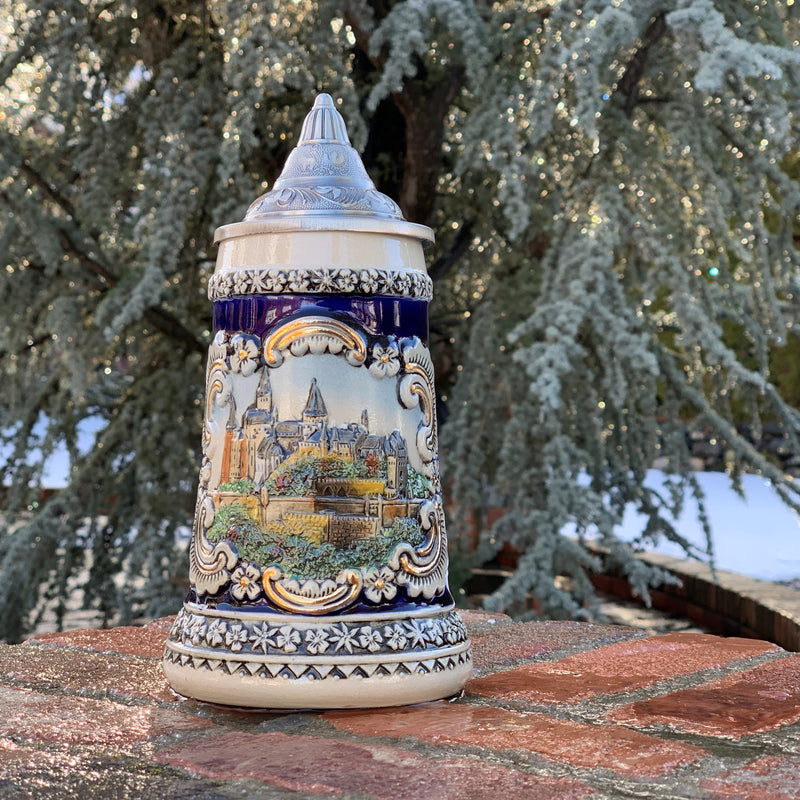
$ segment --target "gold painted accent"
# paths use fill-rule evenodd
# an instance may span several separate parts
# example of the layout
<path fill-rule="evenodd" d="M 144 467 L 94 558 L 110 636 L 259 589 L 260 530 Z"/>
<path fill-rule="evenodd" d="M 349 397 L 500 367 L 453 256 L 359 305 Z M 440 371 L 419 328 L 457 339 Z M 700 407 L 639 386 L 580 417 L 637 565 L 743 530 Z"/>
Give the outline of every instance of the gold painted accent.
<path fill-rule="evenodd" d="M 432 410 L 434 406 L 433 395 L 433 391 L 428 374 L 420 365 L 407 363 L 405 366 L 405 374 L 414 374 L 420 377 L 423 384 L 415 383 L 410 387 L 409 391 L 413 394 L 417 395 L 425 402 L 421 402 L 424 414 L 424 425 L 429 426 L 432 421 Z"/>
<path fill-rule="evenodd" d="M 270 334 L 264 345 L 264 353 L 267 364 L 271 367 L 277 367 L 283 362 L 286 351 L 298 357 L 308 354 L 322 354 L 327 352 L 336 355 L 342 354 L 350 365 L 360 366 L 365 362 L 367 353 L 366 340 L 359 332 L 338 320 L 320 316 L 307 316 L 289 321 Z"/>
<path fill-rule="evenodd" d="M 310 597 L 290 591 L 282 582 L 284 578 L 282 571 L 278 567 L 270 566 L 263 572 L 262 581 L 265 593 L 268 599 L 281 609 L 289 612 L 316 615 L 326 614 L 343 609 L 354 601 L 362 590 L 362 581 L 360 573 L 355 570 L 346 570 L 336 579 L 336 587 L 325 595 Z"/>
<path fill-rule="evenodd" d="M 400 556 L 399 562 L 402 570 L 418 577 L 424 577 L 434 572 L 441 557 L 444 544 L 444 539 L 437 514 L 429 536 L 425 543 Z"/>
<path fill-rule="evenodd" d="M 390 557 L 389 567 L 399 570 L 397 578 L 399 585 L 405 585 L 409 590 L 412 597 L 422 593 L 429 597 L 445 586 L 447 562 L 446 539 L 444 532 L 444 520 L 440 497 L 438 496 L 424 506 L 420 513 L 422 527 L 429 530 L 428 537 L 421 546 L 400 545 Z"/>
<path fill-rule="evenodd" d="M 443 537 L 436 532 L 432 534 L 424 549 L 415 549 L 414 554 L 423 557 L 419 559 L 410 558 L 408 554 L 401 555 L 400 560 L 400 566 L 402 570 L 418 577 L 425 577 L 436 571 L 441 555 L 443 541 Z"/>

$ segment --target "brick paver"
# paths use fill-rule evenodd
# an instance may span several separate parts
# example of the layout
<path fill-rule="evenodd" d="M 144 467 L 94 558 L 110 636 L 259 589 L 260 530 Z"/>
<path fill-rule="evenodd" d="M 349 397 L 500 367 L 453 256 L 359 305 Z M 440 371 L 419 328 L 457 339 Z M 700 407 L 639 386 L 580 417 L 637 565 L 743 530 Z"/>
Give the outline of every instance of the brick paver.
<path fill-rule="evenodd" d="M 471 612 L 464 618 L 475 639 L 475 662 L 481 672 L 461 699 L 400 708 L 314 713 L 237 713 L 177 698 L 164 681 L 159 658 L 170 620 L 158 620 L 144 628 L 58 633 L 16 646 L 0 645 L 0 797 L 107 797 L 284 798 L 342 797 L 363 800 L 527 800 L 635 797 L 664 800 L 681 797 L 709 800 L 799 800 L 800 655 L 787 654 L 770 643 L 693 634 L 647 637 L 631 629 L 568 623 L 515 623 L 502 616 Z"/>
<path fill-rule="evenodd" d="M 0 687 L 0 707 L 2 711 L 0 722 L 0 737 L 10 737 L 17 742 L 24 741 L 29 742 L 46 741 L 64 744 L 88 744 L 111 747 L 136 741 L 143 741 L 164 735 L 206 728 L 214 725 L 210 721 L 158 707 L 131 707 L 112 702 L 71 696 L 50 696 L 32 691 Z"/>
<path fill-rule="evenodd" d="M 645 727 L 656 725 L 667 725 L 689 732 L 736 739 L 758 732 L 771 730 L 800 721 L 800 654 L 770 662 L 704 685 L 679 691 L 627 705 L 610 713 L 609 718 L 619 722 Z"/>
<path fill-rule="evenodd" d="M 459 744 L 498 750 L 521 750 L 582 767 L 607 768 L 624 775 L 657 775 L 703 758 L 707 753 L 701 748 L 679 742 L 669 742 L 616 725 L 588 724 L 553 718 L 540 714 L 518 712 L 483 706 L 432 704 L 424 707 L 384 710 L 379 716 L 373 712 L 343 712 L 326 714 L 325 718 L 338 728 L 368 736 L 415 737 L 439 744 Z"/>
<path fill-rule="evenodd" d="M 474 666 L 477 672 L 489 669 L 494 672 L 504 667 L 528 662 L 533 658 L 546 656 L 553 652 L 578 645 L 582 646 L 607 644 L 644 636 L 642 632 L 620 626 L 598 625 L 573 622 L 542 621 L 542 622 L 507 624 L 501 629 L 482 626 L 479 633 L 472 637 Z"/>
<path fill-rule="evenodd" d="M 16 647 L 0 645 L 0 681 L 14 681 L 36 688 L 51 688 L 95 694 L 107 693 L 118 698 L 126 697 L 171 702 L 176 700 L 164 677 L 159 661 L 151 658 L 146 660 L 135 656 L 117 657 L 99 652 L 85 652 L 67 647 L 24 644 Z"/>
<path fill-rule="evenodd" d="M 800 800 L 800 755 L 781 756 L 763 756 L 742 767 L 719 776 L 703 781 L 702 788 L 710 790 L 715 800 Z"/>
<path fill-rule="evenodd" d="M 163 629 L 154 626 L 150 628 L 124 626 L 109 630 L 95 629 L 82 629 L 68 632 L 43 634 L 26 641 L 26 646 L 37 644 L 48 646 L 66 646 L 98 652 L 111 652 L 159 659 L 163 656 L 165 635 Z"/>
<path fill-rule="evenodd" d="M 502 700 L 520 700 L 532 703 L 575 703 L 600 696 L 632 691 L 675 677 L 729 664 L 738 660 L 780 650 L 775 645 L 757 640 L 732 638 L 728 639 L 702 634 L 675 633 L 657 637 L 648 637 L 606 646 L 551 662 L 535 663 L 473 680 L 466 687 L 467 693 Z"/>
<path fill-rule="evenodd" d="M 395 748 L 277 733 L 253 734 L 235 732 L 202 742 L 171 749 L 158 754 L 157 759 L 187 769 L 192 773 L 227 780 L 249 777 L 290 790 L 317 793 L 361 792 L 373 797 L 403 800 L 478 800 L 491 796 L 532 800 L 551 798 L 582 798 L 594 792 L 590 787 L 578 781 L 532 775 L 504 767 L 456 757 L 429 758 Z"/>

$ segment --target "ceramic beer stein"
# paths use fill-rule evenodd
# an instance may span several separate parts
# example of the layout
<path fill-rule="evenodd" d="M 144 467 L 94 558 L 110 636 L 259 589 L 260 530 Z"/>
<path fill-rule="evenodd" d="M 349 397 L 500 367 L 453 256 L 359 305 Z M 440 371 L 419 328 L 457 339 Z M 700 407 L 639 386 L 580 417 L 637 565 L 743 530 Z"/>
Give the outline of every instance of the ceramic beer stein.
<path fill-rule="evenodd" d="M 428 305 L 433 287 L 424 266 L 423 245 L 434 240 L 430 228 L 406 222 L 398 206 L 373 186 L 329 95 L 321 94 L 305 120 L 300 139 L 273 188 L 253 203 L 244 220 L 217 230 L 218 260 L 208 291 L 214 306 L 214 337 L 208 355 L 202 462 L 190 557 L 190 592 L 168 638 L 163 665 L 170 684 L 181 694 L 208 702 L 251 708 L 334 708 L 392 706 L 446 697 L 459 691 L 471 673 L 470 644 L 447 587 L 447 550 L 439 468 L 433 367 L 428 345 Z"/>

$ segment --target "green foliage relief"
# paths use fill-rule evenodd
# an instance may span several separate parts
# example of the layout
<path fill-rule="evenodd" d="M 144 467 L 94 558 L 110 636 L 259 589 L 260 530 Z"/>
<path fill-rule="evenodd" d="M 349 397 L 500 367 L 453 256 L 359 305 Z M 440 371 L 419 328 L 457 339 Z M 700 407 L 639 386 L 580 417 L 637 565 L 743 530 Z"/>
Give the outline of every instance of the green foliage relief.
<path fill-rule="evenodd" d="M 279 0 L 271 6 L 223 2 L 162 3 L 155 14 L 128 0 L 0 0 L 0 421 L 0 468 L 4 515 L 0 535 L 0 638 L 19 640 L 48 606 L 59 615 L 76 582 L 105 623 L 176 612 L 186 584 L 185 536 L 195 509 L 206 358 L 212 324 L 206 289 L 214 264 L 213 230 L 242 218 L 250 202 L 275 181 L 318 90 L 334 95 L 376 186 L 400 202 L 407 219 L 433 227 L 437 244 L 426 254 L 436 297 L 430 308 L 431 345 L 442 404 L 440 442 L 452 552 L 463 563 L 482 563 L 508 543 L 521 554 L 517 571 L 485 603 L 492 609 L 522 610 L 531 592 L 544 615 L 581 617 L 594 613 L 590 571 L 599 567 L 580 537 L 597 536 L 640 595 L 664 576 L 638 562 L 615 530 L 627 509 L 644 516 L 640 547 L 665 537 L 686 545 L 674 521 L 686 494 L 699 493 L 686 445 L 687 424 L 724 442 L 731 479 L 753 470 L 769 479 L 786 502 L 797 505 L 797 487 L 739 433 L 738 423 L 780 425 L 797 453 L 797 376 L 786 356 L 797 349 L 800 297 L 797 218 L 800 210 L 800 17 L 785 0 L 563 0 L 556 2 L 457 0 Z M 60 448 L 68 456 L 67 485 L 56 496 L 42 496 L 45 460 Z M 666 466 L 668 487 L 656 493 L 644 481 L 654 462 Z M 299 467 L 287 477 L 295 492 L 308 478 Z M 697 558 L 711 558 L 711 538 L 706 549 L 688 548 Z M 412 474 L 413 492 L 427 491 Z"/>
<path fill-rule="evenodd" d="M 313 494 L 316 479 L 365 479 L 387 482 L 386 459 L 382 454 L 366 459 L 354 459 L 335 454 L 318 455 L 294 454 L 285 461 L 270 475 L 265 484 L 270 493 L 280 496 L 300 496 Z"/>
<path fill-rule="evenodd" d="M 244 505 L 233 504 L 220 508 L 208 533 L 209 540 L 216 543 L 226 538 L 235 544 L 241 558 L 263 566 L 274 564 L 280 566 L 285 575 L 294 578 L 335 578 L 343 569 L 377 567 L 384 565 L 395 546 L 401 542 L 416 546 L 423 542 L 424 534 L 417 520 L 405 518 L 395 519 L 391 527 L 384 528 L 378 536 L 354 543 L 351 547 L 339 548 L 327 542 L 317 543 L 298 533 L 289 525 L 275 523 L 268 527 L 262 526 L 249 515 Z"/>
<path fill-rule="evenodd" d="M 247 479 L 240 479 L 240 480 L 224 482 L 219 487 L 220 491 L 227 492 L 232 492 L 238 494 L 250 494 L 259 490 L 259 486 L 251 480 Z"/>

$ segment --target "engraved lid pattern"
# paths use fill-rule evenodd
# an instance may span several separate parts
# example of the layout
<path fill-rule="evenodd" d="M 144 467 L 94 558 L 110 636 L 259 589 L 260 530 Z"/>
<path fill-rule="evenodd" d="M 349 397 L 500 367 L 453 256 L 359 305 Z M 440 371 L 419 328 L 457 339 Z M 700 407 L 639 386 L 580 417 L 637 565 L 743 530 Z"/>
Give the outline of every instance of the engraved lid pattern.
<path fill-rule="evenodd" d="M 403 215 L 398 205 L 386 195 L 378 191 L 369 177 L 357 151 L 351 146 L 344 121 L 329 94 L 320 94 L 304 122 L 298 144 L 289 156 L 283 171 L 271 190 L 257 199 L 250 207 L 245 217 L 246 221 L 267 219 L 282 215 L 325 213 L 355 214 L 404 221 Z"/>

